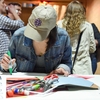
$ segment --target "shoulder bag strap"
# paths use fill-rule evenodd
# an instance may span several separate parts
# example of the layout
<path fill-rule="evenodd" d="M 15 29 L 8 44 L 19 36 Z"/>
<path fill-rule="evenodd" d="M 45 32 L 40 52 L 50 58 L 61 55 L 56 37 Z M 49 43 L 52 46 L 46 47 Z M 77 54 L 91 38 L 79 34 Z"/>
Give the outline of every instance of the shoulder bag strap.
<path fill-rule="evenodd" d="M 72 66 L 72 71 L 73 69 L 77 55 L 80 43 L 82 35 L 84 30 L 80 33 L 77 46 L 74 58 Z"/>

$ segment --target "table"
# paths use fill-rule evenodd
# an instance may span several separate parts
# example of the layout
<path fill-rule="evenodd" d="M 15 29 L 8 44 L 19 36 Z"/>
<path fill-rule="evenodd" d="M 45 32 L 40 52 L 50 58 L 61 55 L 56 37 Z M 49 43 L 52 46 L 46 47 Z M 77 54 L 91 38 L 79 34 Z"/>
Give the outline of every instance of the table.
<path fill-rule="evenodd" d="M 61 99 L 66 100 L 100 100 L 100 90 L 98 89 L 99 90 L 95 90 L 85 89 L 81 90 L 77 89 L 79 90 L 69 91 L 63 91 L 53 92 L 46 94 L 43 95 L 41 94 L 30 96 L 19 97 L 13 98 L 8 98 L 3 100 L 19 100 L 17 99 L 22 100 L 35 100 L 33 99 L 40 100 L 50 100 L 48 99 L 57 100 L 63 100 Z M 92 82 L 93 82 L 100 87 L 100 75 L 92 75 L 92 78 L 87 79 Z M 16 76 L 21 75 L 26 76 L 24 75 L 29 76 L 43 76 L 47 74 L 35 73 L 15 73 L 17 74 L 12 74 Z M 9 73 L 4 73 L 3 76 L 10 76 Z M 89 75 L 83 75 L 86 76 L 91 76 Z"/>
<path fill-rule="evenodd" d="M 16 73 L 12 73 L 13 76 L 44 76 L 48 74 L 44 73 L 26 73 L 22 72 L 18 72 Z M 10 73 L 5 72 L 1 72 L 0 76 L 1 75 L 6 75 L 11 76 Z"/>

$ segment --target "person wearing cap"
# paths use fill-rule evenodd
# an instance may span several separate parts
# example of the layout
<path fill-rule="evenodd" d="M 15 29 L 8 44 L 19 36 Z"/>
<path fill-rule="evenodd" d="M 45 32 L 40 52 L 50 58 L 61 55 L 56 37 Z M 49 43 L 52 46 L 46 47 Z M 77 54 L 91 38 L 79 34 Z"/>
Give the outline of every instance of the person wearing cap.
<path fill-rule="evenodd" d="M 52 74 L 56 73 L 57 74 L 61 74 L 67 76 L 70 74 L 71 69 L 72 65 L 71 54 L 72 53 L 70 43 L 70 39 L 67 32 L 63 29 L 56 26 L 57 15 L 56 12 L 52 6 L 48 5 L 42 5 L 34 8 L 28 20 L 28 22 L 27 26 L 24 27 L 17 30 L 16 33 L 19 33 L 16 35 L 14 35 L 12 39 L 9 47 L 10 53 L 11 51 L 12 60 L 13 64 L 16 60 L 16 71 L 19 72 L 33 72 L 48 73 Z M 3 58 L 1 61 L 1 71 L 7 71 L 10 60 L 10 59 L 7 54 L 4 54 Z"/>

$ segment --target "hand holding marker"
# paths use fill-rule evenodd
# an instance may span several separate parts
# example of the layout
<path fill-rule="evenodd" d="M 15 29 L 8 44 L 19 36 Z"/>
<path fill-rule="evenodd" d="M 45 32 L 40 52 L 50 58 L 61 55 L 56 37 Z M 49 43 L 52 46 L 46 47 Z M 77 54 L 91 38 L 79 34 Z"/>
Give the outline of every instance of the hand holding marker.
<path fill-rule="evenodd" d="M 9 50 L 7 53 L 10 58 L 9 69 L 10 74 L 12 75 L 12 65 L 11 58 L 11 54 Z"/>

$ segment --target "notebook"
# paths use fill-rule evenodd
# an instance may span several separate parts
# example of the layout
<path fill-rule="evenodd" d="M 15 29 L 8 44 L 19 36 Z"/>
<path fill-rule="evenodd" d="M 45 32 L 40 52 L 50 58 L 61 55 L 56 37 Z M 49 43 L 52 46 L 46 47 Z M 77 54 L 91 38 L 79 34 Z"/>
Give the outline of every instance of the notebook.
<path fill-rule="evenodd" d="M 51 87 L 53 87 L 48 90 L 44 92 L 49 92 L 53 90 L 62 86 L 62 87 L 66 86 L 67 87 L 73 87 L 71 88 L 76 87 L 80 87 L 81 90 L 81 86 L 82 88 L 93 89 L 98 89 L 99 87 L 99 86 L 90 81 L 83 78 L 75 77 L 59 77 L 58 81 L 57 81 L 54 83 L 53 84 Z M 79 89 L 79 88 L 76 88 L 76 90 Z"/>

